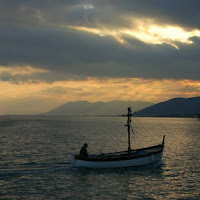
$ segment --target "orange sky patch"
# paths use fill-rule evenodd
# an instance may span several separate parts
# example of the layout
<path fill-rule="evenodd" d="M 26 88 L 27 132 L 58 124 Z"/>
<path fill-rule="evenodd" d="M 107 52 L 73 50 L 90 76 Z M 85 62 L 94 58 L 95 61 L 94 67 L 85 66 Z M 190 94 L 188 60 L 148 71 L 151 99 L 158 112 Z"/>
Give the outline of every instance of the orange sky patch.
<path fill-rule="evenodd" d="M 114 100 L 151 101 L 155 103 L 167 100 L 176 97 L 185 97 L 200 96 L 200 81 L 178 80 L 180 81 L 172 80 L 151 80 L 135 78 L 105 78 L 101 79 L 89 78 L 87 80 L 75 81 L 71 80 L 67 81 L 58 81 L 51 84 L 45 83 L 31 83 L 15 84 L 8 82 L 0 82 L 0 114 L 10 113 L 12 107 L 12 113 L 16 113 L 25 114 L 46 112 L 51 109 L 70 101 L 80 101 L 84 100 L 92 102 L 101 101 L 106 102 Z"/>

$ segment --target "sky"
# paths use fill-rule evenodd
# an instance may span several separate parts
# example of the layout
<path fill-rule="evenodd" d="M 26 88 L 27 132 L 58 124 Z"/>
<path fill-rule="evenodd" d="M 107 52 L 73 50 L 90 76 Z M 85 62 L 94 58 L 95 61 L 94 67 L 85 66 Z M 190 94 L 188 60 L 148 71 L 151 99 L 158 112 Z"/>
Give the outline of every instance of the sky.
<path fill-rule="evenodd" d="M 0 0 L 0 114 L 36 114 L 46 112 L 65 103 L 73 101 L 87 101 L 94 102 L 101 101 L 106 102 L 116 100 L 148 101 L 155 103 L 168 100 L 177 97 L 191 97 L 200 96 L 200 0 L 92 0 L 43 0 L 39 1 L 31 0 Z"/>

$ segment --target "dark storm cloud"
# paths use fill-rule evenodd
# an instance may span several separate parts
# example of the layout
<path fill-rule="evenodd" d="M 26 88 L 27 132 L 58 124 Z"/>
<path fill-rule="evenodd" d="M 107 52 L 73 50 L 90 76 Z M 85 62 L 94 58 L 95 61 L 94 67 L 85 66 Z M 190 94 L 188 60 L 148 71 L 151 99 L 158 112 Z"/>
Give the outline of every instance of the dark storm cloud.
<path fill-rule="evenodd" d="M 0 9 L 1 23 L 5 22 L 5 24 L 16 20 L 20 21 L 24 21 L 30 22 L 30 18 L 36 17 L 37 12 L 41 12 L 42 15 L 52 21 L 59 23 L 61 22 L 67 24 L 91 25 L 93 26 L 97 23 L 101 24 L 101 23 L 113 26 L 113 24 L 121 26 L 128 25 L 123 18 L 127 16 L 152 18 L 163 23 L 171 23 L 183 25 L 186 27 L 198 27 L 199 29 L 200 14 L 199 10 L 200 6 L 200 0 L 129 0 L 124 1 L 118 0 L 94 0 L 96 1 L 88 0 L 66 0 L 68 1 L 60 0 L 55 1 L 51 0 L 44 0 L 40 1 L 30 0 L 20 0 L 16 1 L 10 0 L 1 0 L 0 5 Z M 93 9 L 89 9 L 89 5 L 93 6 Z M 8 20 L 10 21 L 3 21 Z"/>
<path fill-rule="evenodd" d="M 31 80 L 27 77 L 29 76 L 21 75 L 11 75 L 13 74 L 6 72 L 4 72 L 0 74 L 0 81 L 7 81 L 12 83 L 17 84 L 30 81 Z"/>
<path fill-rule="evenodd" d="M 199 79 L 200 67 L 199 68 L 200 58 L 199 53 L 200 51 L 199 38 L 191 38 L 193 44 L 188 45 L 181 43 L 178 44 L 179 50 L 167 44 L 155 45 L 146 44 L 136 39 L 126 37 L 122 38 L 130 45 L 124 45 L 117 42 L 113 37 L 109 36 L 101 37 L 96 35 L 69 29 L 65 26 L 78 26 L 97 27 L 103 25 L 113 27 L 119 26 L 124 27 L 129 26 L 129 21 L 125 20 L 127 16 L 152 18 L 161 23 L 182 25 L 188 28 L 193 27 L 198 28 L 199 14 L 198 10 L 200 2 L 195 0 L 189 1 L 184 0 L 136 1 L 102 1 L 64 1 L 42 0 L 44 1 L 21 0 L 15 1 L 7 0 L 0 2 L 0 65 L 7 66 L 24 65 L 28 65 L 49 70 L 52 73 L 34 75 L 34 79 L 42 79 L 51 81 L 68 79 L 70 74 L 79 77 L 95 76 L 96 77 L 129 77 L 152 78 Z M 51 77 L 54 72 L 58 75 Z"/>
<path fill-rule="evenodd" d="M 107 7 L 105 8 L 111 7 L 116 16 L 115 17 L 122 15 L 129 16 L 137 16 L 156 19 L 159 23 L 179 24 L 182 26 L 199 28 L 200 26 L 200 14 L 199 10 L 200 6 L 200 1 L 198 0 L 128 0 L 124 1 L 118 0 L 113 0 L 109 1 L 105 0 L 100 0 L 98 1 L 94 1 L 98 6 L 99 7 Z"/>

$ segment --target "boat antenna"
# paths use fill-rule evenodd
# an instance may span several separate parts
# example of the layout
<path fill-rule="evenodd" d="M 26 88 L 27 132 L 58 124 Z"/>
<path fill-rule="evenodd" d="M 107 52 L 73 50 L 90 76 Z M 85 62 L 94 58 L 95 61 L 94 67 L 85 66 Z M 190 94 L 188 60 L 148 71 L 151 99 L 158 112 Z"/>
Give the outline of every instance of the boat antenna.
<path fill-rule="evenodd" d="M 132 111 L 130 106 L 128 109 L 128 114 L 127 115 L 128 119 L 127 120 L 127 124 L 124 126 L 127 126 L 128 132 L 128 152 L 130 155 L 131 151 L 130 137 L 130 133 L 131 121 Z"/>

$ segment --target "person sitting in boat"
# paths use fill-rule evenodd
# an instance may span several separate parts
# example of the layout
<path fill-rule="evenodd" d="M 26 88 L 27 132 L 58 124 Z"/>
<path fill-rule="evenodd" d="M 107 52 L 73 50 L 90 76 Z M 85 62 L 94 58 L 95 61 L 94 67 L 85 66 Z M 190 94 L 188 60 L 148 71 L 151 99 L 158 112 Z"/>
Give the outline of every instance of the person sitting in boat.
<path fill-rule="evenodd" d="M 88 146 L 86 142 L 81 149 L 80 152 L 79 156 L 86 157 L 88 157 L 87 148 Z"/>

